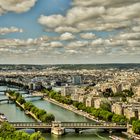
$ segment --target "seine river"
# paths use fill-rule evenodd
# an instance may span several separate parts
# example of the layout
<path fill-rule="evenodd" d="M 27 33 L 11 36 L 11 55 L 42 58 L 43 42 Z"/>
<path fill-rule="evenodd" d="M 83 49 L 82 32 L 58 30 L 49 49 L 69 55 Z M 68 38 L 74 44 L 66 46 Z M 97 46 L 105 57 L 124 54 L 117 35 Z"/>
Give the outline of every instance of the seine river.
<path fill-rule="evenodd" d="M 76 114 L 72 112 L 55 105 L 46 101 L 42 100 L 34 101 L 33 100 L 33 104 L 40 108 L 44 109 L 49 113 L 53 113 L 55 116 L 56 120 L 61 121 L 73 121 L 82 122 L 91 121 L 84 117 Z M 67 130 L 67 133 L 64 135 L 59 137 L 54 135 L 48 134 L 44 134 L 47 140 L 82 140 L 108 140 L 109 138 L 109 134 L 101 132 L 97 130 L 87 131 L 83 131 L 83 133 L 82 134 L 78 134 L 74 133 L 75 132 L 71 130 Z M 20 122 L 34 122 L 34 120 L 26 115 L 25 115 L 23 111 L 21 111 L 19 107 L 18 107 L 14 104 L 10 104 L 2 102 L 1 104 L 0 102 L 0 112 L 4 113 L 7 117 L 8 121 L 15 122 L 13 121 Z M 4 99 L 7 98 L 2 91 L 1 93 L 0 91 L 0 99 Z M 3 90 L 7 88 L 6 86 L 0 86 L 0 90 Z"/>

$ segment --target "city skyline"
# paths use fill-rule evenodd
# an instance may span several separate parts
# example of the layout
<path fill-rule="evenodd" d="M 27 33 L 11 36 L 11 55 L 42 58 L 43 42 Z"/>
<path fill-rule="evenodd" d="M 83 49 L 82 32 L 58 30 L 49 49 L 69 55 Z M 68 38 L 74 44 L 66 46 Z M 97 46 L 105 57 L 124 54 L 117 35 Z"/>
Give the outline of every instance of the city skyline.
<path fill-rule="evenodd" d="M 19 0 L 0 0 L 0 64 L 81 64 L 88 63 L 86 64 L 111 63 L 140 63 L 140 19 L 139 15 L 140 9 L 140 4 L 139 0 L 133 0 L 135 1 L 128 0 L 124 1 L 120 0 L 102 0 L 98 1 L 94 0 L 47 0 L 27 0 L 23 1 Z"/>

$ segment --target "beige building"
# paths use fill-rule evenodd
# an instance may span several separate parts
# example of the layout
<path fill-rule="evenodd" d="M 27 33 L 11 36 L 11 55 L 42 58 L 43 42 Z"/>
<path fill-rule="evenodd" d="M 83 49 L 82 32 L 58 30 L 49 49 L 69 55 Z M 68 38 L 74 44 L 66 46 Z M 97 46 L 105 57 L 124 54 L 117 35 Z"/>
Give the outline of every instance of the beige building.
<path fill-rule="evenodd" d="M 123 83 L 119 83 L 117 86 L 117 91 L 119 92 L 125 90 L 130 90 L 131 88 L 131 83 L 127 82 L 121 82 Z"/>
<path fill-rule="evenodd" d="M 81 95 L 77 93 L 73 93 L 72 95 L 71 93 L 71 99 L 74 101 L 79 101 L 79 96 Z"/>
<path fill-rule="evenodd" d="M 97 100 L 97 98 L 89 96 L 88 98 L 87 96 L 86 103 L 86 107 L 94 107 L 94 102 L 96 98 Z"/>
<path fill-rule="evenodd" d="M 75 94 L 77 89 L 75 88 L 77 87 L 71 86 L 64 86 L 66 87 L 62 87 L 61 90 L 61 95 L 64 96 L 71 96 L 71 94 Z"/>
<path fill-rule="evenodd" d="M 112 85 L 111 88 L 112 92 L 115 93 L 117 92 L 117 88 L 116 85 Z"/>
<path fill-rule="evenodd" d="M 138 119 L 138 115 L 136 115 L 137 110 L 133 110 L 132 108 L 127 107 L 125 108 L 124 109 L 124 116 L 125 116 L 129 119 L 133 117 L 137 116 Z"/>
<path fill-rule="evenodd" d="M 111 109 L 113 113 L 120 115 L 123 115 L 123 104 L 121 102 L 117 102 L 113 104 Z"/>
<path fill-rule="evenodd" d="M 115 103 L 112 105 L 112 112 L 114 112 L 114 113 L 119 115 L 123 115 L 127 117 L 129 119 L 133 117 L 137 117 L 135 118 L 140 119 L 140 105 L 138 104 L 130 104 L 128 105 L 127 103 L 127 105 L 123 103 L 119 102 Z"/>
<path fill-rule="evenodd" d="M 86 101 L 87 97 L 83 95 L 80 95 L 79 98 L 79 102 L 86 104 Z"/>
<path fill-rule="evenodd" d="M 133 87 L 132 86 L 133 93 L 134 91 L 135 96 L 140 96 L 140 85 L 138 85 Z"/>
<path fill-rule="evenodd" d="M 104 98 L 96 98 L 94 101 L 94 107 L 98 109 L 99 108 L 100 108 L 101 103 Z"/>

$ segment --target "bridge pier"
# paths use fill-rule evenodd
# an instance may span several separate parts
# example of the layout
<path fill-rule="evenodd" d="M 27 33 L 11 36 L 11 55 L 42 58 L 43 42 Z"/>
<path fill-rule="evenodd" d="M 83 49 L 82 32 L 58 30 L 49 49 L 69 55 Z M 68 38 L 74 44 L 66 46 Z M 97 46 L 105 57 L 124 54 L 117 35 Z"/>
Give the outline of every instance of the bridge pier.
<path fill-rule="evenodd" d="M 52 122 L 52 124 L 51 133 L 57 135 L 63 135 L 65 133 L 65 129 L 62 127 L 61 126 L 61 122 L 54 122 L 56 121 Z"/>
<path fill-rule="evenodd" d="M 112 129 L 109 129 L 109 133 L 111 136 L 112 132 Z"/>
<path fill-rule="evenodd" d="M 80 129 L 79 128 L 75 128 L 75 133 L 79 133 L 80 131 Z"/>
<path fill-rule="evenodd" d="M 9 98 L 7 102 L 9 105 L 10 101 Z"/>

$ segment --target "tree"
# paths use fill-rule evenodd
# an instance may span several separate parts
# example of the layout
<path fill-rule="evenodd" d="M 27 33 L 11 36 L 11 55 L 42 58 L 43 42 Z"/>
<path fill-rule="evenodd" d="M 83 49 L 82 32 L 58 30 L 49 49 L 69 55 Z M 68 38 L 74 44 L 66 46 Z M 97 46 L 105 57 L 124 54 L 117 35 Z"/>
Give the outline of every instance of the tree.
<path fill-rule="evenodd" d="M 112 118 L 112 122 L 121 123 L 123 124 L 127 122 L 127 120 L 125 116 L 121 115 L 114 114 Z"/>
<path fill-rule="evenodd" d="M 133 133 L 140 134 L 140 120 L 136 120 L 138 121 L 133 121 L 132 126 L 132 130 L 135 132 Z"/>
<path fill-rule="evenodd" d="M 16 131 L 14 132 L 15 136 L 13 136 L 17 139 L 15 140 L 29 140 L 30 139 L 30 135 L 22 131 Z"/>
<path fill-rule="evenodd" d="M 102 101 L 100 107 L 101 108 L 104 110 L 109 111 L 111 111 L 111 103 L 108 101 Z"/>
<path fill-rule="evenodd" d="M 133 124 L 133 121 L 137 121 L 137 118 L 135 117 L 131 117 L 129 121 L 130 124 Z"/>
<path fill-rule="evenodd" d="M 22 104 L 26 103 L 25 99 L 21 96 L 20 95 L 17 99 L 17 101 L 21 104 Z"/>
<path fill-rule="evenodd" d="M 44 140 L 46 139 L 42 137 L 40 132 L 35 132 L 37 133 L 34 133 L 31 135 L 29 140 Z"/>
<path fill-rule="evenodd" d="M 7 136 L 12 137 L 13 133 L 15 130 L 15 128 L 8 123 L 6 122 L 5 122 L 1 124 L 0 131 L 0 137 L 6 138 L 9 137 Z"/>
<path fill-rule="evenodd" d="M 31 135 L 30 135 L 27 133 L 23 131 L 15 131 L 15 128 L 8 123 L 6 122 L 5 122 L 1 124 L 0 131 L 0 140 L 45 140 L 41 135 L 41 133 L 40 132 L 34 133 Z"/>

